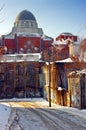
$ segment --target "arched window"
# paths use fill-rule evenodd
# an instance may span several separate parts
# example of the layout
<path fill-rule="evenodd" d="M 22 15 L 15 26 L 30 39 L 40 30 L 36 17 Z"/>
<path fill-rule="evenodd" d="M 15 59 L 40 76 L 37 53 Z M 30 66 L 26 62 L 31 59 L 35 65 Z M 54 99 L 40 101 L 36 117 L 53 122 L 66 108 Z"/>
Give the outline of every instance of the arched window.
<path fill-rule="evenodd" d="M 39 52 L 39 48 L 35 47 L 34 48 L 34 52 L 37 52 L 35 53 Z"/>
<path fill-rule="evenodd" d="M 22 54 L 24 53 L 24 49 L 22 48 L 20 48 L 19 53 Z"/>
<path fill-rule="evenodd" d="M 31 53 L 31 49 L 29 47 L 27 50 L 27 53 Z"/>
<path fill-rule="evenodd" d="M 9 47 L 8 53 L 11 54 L 13 53 L 13 50 L 10 48 Z"/>

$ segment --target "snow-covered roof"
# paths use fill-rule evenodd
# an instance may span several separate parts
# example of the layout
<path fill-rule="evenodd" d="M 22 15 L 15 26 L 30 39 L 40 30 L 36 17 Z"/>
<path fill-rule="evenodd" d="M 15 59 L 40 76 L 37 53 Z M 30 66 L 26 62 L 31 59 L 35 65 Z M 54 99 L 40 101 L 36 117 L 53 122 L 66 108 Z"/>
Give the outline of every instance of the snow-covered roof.
<path fill-rule="evenodd" d="M 77 71 L 77 74 L 86 74 L 86 69 L 84 69 L 80 71 Z"/>
<path fill-rule="evenodd" d="M 71 72 L 67 75 L 71 76 L 74 75 L 79 76 L 83 74 L 85 74 L 86 76 L 86 69 L 82 69 L 84 70 L 74 71 Z"/>
<path fill-rule="evenodd" d="M 53 44 L 57 45 L 61 44 L 59 45 L 67 45 L 67 44 L 66 40 L 61 40 L 63 41 L 59 40 L 58 41 L 54 41 Z"/>
<path fill-rule="evenodd" d="M 32 37 L 39 37 L 41 36 L 37 33 L 29 33 L 21 32 L 17 32 L 17 36 L 21 36 Z"/>
<path fill-rule="evenodd" d="M 59 35 L 62 35 L 71 36 L 75 36 L 71 33 L 67 32 L 64 32 Z"/>
<path fill-rule="evenodd" d="M 30 61 L 39 61 L 40 57 L 41 59 L 41 54 L 39 53 L 31 53 L 27 54 L 10 54 L 4 55 L 0 61 L 1 62 L 17 62 Z"/>
<path fill-rule="evenodd" d="M 56 61 L 54 62 L 57 63 L 70 63 L 71 62 L 72 64 L 73 60 L 71 58 L 67 58 L 67 59 Z"/>
<path fill-rule="evenodd" d="M 44 40 L 48 40 L 49 41 L 50 39 L 50 42 L 53 38 L 50 37 L 44 34 L 43 34 L 41 38 Z"/>
<path fill-rule="evenodd" d="M 40 34 L 36 33 L 29 33 L 21 32 L 17 32 L 17 36 L 28 37 L 40 37 Z M 6 35 L 5 34 L 5 38 L 10 39 L 8 38 L 13 39 L 15 35 L 16 34 L 10 33 Z"/>

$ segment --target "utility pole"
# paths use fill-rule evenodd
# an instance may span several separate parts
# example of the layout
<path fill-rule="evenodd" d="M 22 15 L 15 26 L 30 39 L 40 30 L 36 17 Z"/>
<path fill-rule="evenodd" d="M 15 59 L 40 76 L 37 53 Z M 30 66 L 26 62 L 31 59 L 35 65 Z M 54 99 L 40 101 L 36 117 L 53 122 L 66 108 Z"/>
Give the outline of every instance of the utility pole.
<path fill-rule="evenodd" d="M 49 91 L 49 107 L 51 107 L 51 71 L 50 62 L 50 58 L 51 54 L 50 53 L 52 52 L 48 51 L 48 57 L 49 69 L 49 89 L 48 87 Z"/>

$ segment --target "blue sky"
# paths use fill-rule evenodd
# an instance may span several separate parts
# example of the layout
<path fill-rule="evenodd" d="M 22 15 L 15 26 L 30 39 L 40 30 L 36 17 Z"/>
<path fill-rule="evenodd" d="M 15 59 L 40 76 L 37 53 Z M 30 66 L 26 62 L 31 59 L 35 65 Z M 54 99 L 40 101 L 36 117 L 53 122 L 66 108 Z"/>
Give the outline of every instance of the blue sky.
<path fill-rule="evenodd" d="M 54 38 L 58 35 L 63 32 L 68 32 L 72 33 L 76 35 L 80 35 L 78 34 L 84 35 L 85 32 L 86 34 L 86 27 L 85 29 L 86 23 L 86 0 L 0 0 L 0 6 L 1 8 L 4 4 L 4 8 L 0 11 L 0 18 L 1 22 L 2 20 L 4 21 L 0 23 L 0 35 L 6 34 L 11 31 L 12 28 L 16 17 L 22 10 L 26 9 L 33 13 L 34 17 L 35 16 L 39 27 L 42 28 L 45 34 Z"/>

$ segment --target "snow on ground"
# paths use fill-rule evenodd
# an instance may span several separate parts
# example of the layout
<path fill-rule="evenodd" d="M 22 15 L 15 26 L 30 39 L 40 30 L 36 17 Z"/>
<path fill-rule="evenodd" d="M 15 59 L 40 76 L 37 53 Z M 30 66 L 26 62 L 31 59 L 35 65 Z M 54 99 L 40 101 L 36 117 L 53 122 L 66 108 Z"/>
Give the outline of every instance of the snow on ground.
<path fill-rule="evenodd" d="M 1 130 L 5 130 L 8 120 L 8 119 L 10 115 L 11 110 L 10 106 L 6 103 L 0 103 L 0 128 Z"/>
<path fill-rule="evenodd" d="M 10 115 L 11 110 L 11 106 L 9 106 L 7 102 L 10 101 L 14 101 L 12 102 L 16 101 L 14 102 L 21 101 L 31 102 L 29 101 L 33 102 L 37 102 L 38 103 L 40 107 L 52 109 L 55 108 L 53 109 L 58 109 L 62 111 L 68 112 L 75 115 L 82 117 L 86 119 L 86 109 L 84 109 L 80 110 L 76 108 L 72 108 L 64 106 L 60 106 L 53 103 L 51 105 L 53 106 L 49 107 L 49 104 L 45 99 L 41 98 L 33 98 L 25 99 L 27 98 L 23 99 L 18 99 L 14 98 L 12 99 L 6 99 L 0 100 L 0 126 L 1 130 L 5 130 L 6 128 L 7 122 L 8 124 L 8 119 Z"/>

